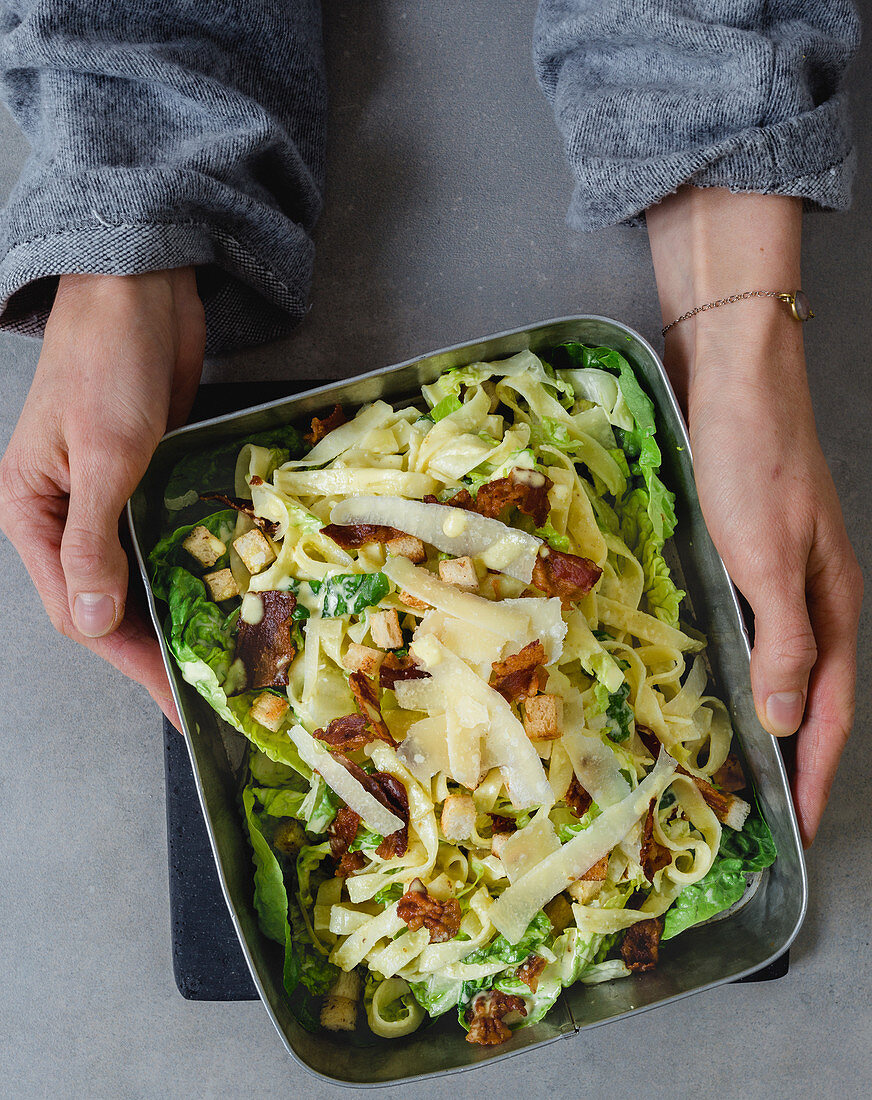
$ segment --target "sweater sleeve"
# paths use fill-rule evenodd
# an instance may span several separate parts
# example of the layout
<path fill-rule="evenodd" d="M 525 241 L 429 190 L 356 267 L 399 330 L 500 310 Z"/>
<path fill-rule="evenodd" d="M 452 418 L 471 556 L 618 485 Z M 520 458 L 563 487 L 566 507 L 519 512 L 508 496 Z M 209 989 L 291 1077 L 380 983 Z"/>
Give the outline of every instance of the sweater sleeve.
<path fill-rule="evenodd" d="M 587 231 L 643 219 L 645 209 L 683 184 L 803 197 L 810 206 L 837 209 L 848 206 L 854 163 L 841 80 L 859 41 L 859 21 L 851 0 L 588 0 L 540 0 L 534 36 L 534 60 L 539 81 L 552 106 L 576 182 L 569 213 L 570 224 Z"/>
<path fill-rule="evenodd" d="M 289 331 L 305 311 L 313 258 L 311 231 L 321 208 L 324 168 L 325 91 L 319 2 L 311 0 L 0 0 L 0 75 L 7 104 L 33 149 L 0 220 L 0 329 L 41 335 L 61 273 L 127 274 L 195 264 L 206 312 L 208 351 L 217 351 L 276 338 Z"/>

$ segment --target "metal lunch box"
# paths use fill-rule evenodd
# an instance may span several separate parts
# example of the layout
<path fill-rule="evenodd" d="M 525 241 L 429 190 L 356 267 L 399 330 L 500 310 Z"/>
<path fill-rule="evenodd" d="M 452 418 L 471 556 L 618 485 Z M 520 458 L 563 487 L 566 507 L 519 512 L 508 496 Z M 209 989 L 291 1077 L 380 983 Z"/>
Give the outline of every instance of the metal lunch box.
<path fill-rule="evenodd" d="M 706 529 L 696 493 L 689 440 L 677 402 L 657 354 L 643 338 L 622 323 L 598 316 L 578 316 L 552 320 L 458 345 L 390 367 L 174 431 L 163 439 L 128 506 L 128 519 L 152 617 L 181 720 L 224 895 L 255 985 L 290 1055 L 310 1071 L 336 1083 L 354 1086 L 377 1086 L 461 1070 L 508 1057 L 596 1026 L 742 977 L 769 964 L 791 945 L 807 909 L 807 882 L 803 853 L 783 762 L 775 740 L 761 728 L 755 714 L 749 676 L 750 645 L 735 591 Z M 689 594 L 684 614 L 705 633 L 716 692 L 727 702 L 761 808 L 777 843 L 778 859 L 736 909 L 715 922 L 688 930 L 663 946 L 657 970 L 594 986 L 577 985 L 566 990 L 545 1019 L 515 1032 L 511 1040 L 496 1049 L 469 1045 L 452 1012 L 399 1041 L 360 1034 L 309 1033 L 294 1018 L 282 985 L 281 950 L 260 932 L 253 904 L 253 866 L 238 799 L 247 741 L 223 722 L 181 676 L 162 636 L 163 611 L 156 607 L 147 576 L 146 557 L 165 530 L 164 488 L 174 464 L 186 454 L 287 423 L 301 424 L 339 403 L 350 409 L 378 399 L 397 401 L 420 395 L 420 387 L 452 367 L 503 358 L 528 348 L 535 352 L 569 339 L 616 348 L 631 362 L 656 406 L 664 482 L 675 492 L 678 524 L 673 543 L 677 581 Z"/>

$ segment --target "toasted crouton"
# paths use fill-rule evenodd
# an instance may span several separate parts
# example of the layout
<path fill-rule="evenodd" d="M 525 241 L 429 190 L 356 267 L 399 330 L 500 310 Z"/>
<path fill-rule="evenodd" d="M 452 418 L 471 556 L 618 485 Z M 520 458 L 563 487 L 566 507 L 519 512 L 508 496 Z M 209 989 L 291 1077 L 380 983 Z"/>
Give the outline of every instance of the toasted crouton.
<path fill-rule="evenodd" d="M 370 678 L 374 678 L 378 673 L 385 655 L 382 651 L 372 647 L 352 642 L 349 646 L 343 658 L 343 664 L 346 670 L 353 673 L 360 673 Z"/>
<path fill-rule="evenodd" d="M 603 881 L 588 881 L 580 879 L 569 885 L 568 892 L 574 901 L 583 904 L 587 904 L 599 895 L 603 887 Z"/>
<path fill-rule="evenodd" d="M 531 741 L 547 741 L 556 739 L 562 735 L 563 715 L 563 700 L 559 695 L 544 693 L 526 699 L 524 706 L 524 728 Z"/>
<path fill-rule="evenodd" d="M 275 560 L 276 556 L 267 539 L 259 529 L 253 528 L 233 541 L 233 546 L 250 574 L 255 575 L 262 571 Z"/>
<path fill-rule="evenodd" d="M 205 526 L 197 525 L 182 543 L 183 548 L 203 566 L 210 569 L 226 551 L 226 544 L 216 537 Z"/>
<path fill-rule="evenodd" d="M 476 590 L 479 583 L 473 560 L 468 556 L 439 560 L 439 576 L 443 582 L 468 591 Z"/>
<path fill-rule="evenodd" d="M 368 621 L 371 636 L 375 645 L 382 649 L 396 649 L 403 646 L 403 638 L 399 623 L 398 615 L 395 609 L 370 613 Z"/>
<path fill-rule="evenodd" d="M 320 1016 L 321 1025 L 330 1031 L 353 1031 L 356 1023 L 357 1006 L 360 990 L 360 980 L 356 971 L 340 972 L 339 976 L 325 999 Z"/>
<path fill-rule="evenodd" d="M 207 587 L 212 598 L 216 602 L 221 602 L 239 595 L 239 589 L 230 569 L 226 568 L 215 572 L 205 574 L 202 578 Z"/>
<path fill-rule="evenodd" d="M 309 844 L 304 827 L 297 820 L 290 818 L 286 818 L 278 826 L 273 836 L 272 845 L 284 854 L 295 858 L 303 846 Z"/>
<path fill-rule="evenodd" d="M 491 849 L 492 854 L 500 859 L 506 844 L 513 834 L 511 833 L 494 833 L 492 838 Z"/>
<path fill-rule="evenodd" d="M 431 606 L 424 601 L 403 590 L 398 593 L 399 600 L 405 605 L 413 609 L 427 611 Z"/>
<path fill-rule="evenodd" d="M 289 702 L 270 692 L 264 691 L 256 697 L 249 710 L 250 717 L 272 731 L 277 732 L 289 708 Z"/>
<path fill-rule="evenodd" d="M 707 804 L 721 823 L 736 831 L 741 831 L 750 811 L 750 804 L 737 796 L 730 793 L 719 791 L 705 780 L 697 776 L 692 776 L 693 781 L 699 790 Z"/>
<path fill-rule="evenodd" d="M 564 894 L 560 893 L 544 906 L 544 911 L 551 921 L 554 934 L 559 936 L 573 920 L 572 909 Z"/>
<path fill-rule="evenodd" d="M 472 796 L 465 794 L 451 794 L 444 800 L 440 823 L 442 831 L 447 840 L 452 841 L 467 840 L 475 829 L 477 811 Z"/>
<path fill-rule="evenodd" d="M 426 560 L 426 549 L 422 540 L 414 536 L 403 533 L 387 541 L 386 546 L 387 552 L 394 556 L 404 556 L 417 565 Z"/>

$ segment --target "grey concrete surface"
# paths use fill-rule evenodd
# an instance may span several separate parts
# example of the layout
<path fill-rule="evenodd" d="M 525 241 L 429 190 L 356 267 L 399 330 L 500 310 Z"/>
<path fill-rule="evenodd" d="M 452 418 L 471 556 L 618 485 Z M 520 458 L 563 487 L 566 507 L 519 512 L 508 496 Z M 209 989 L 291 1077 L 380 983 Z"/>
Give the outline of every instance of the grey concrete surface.
<path fill-rule="evenodd" d="M 568 233 L 563 222 L 570 186 L 553 123 L 532 77 L 528 42 L 535 4 L 430 5 L 392 0 L 336 0 L 325 5 L 332 93 L 333 154 L 311 314 L 293 338 L 209 365 L 208 379 L 319 377 L 356 373 L 441 346 L 548 316 L 589 310 L 621 318 L 658 343 L 658 314 L 645 236 L 621 229 L 586 238 Z M 322 1098 L 348 1094 L 310 1077 L 288 1060 L 261 1005 L 185 1002 L 171 975 L 160 719 L 147 695 L 84 651 L 54 635 L 13 548 L 0 537 L 0 614 L 2 618 L 0 808 L 0 1097 L 245 1097 L 254 1093 Z M 867 1097 L 872 1076 L 872 968 L 869 964 L 870 623 L 863 622 L 857 722 L 818 841 L 808 855 L 812 903 L 786 978 L 776 983 L 723 988 L 474 1073 L 386 1093 L 441 1098 L 470 1095 L 656 1097 Z M 819 316 L 808 329 L 808 352 L 820 432 L 860 558 L 870 565 L 869 463 L 872 203 L 869 188 L 871 71 L 868 45 L 852 77 L 861 169 L 853 212 L 807 220 L 804 281 Z M 0 338 L 0 448 L 5 446 L 25 397 L 39 348 L 33 341 Z M 0 113 L 0 191 L 13 184 L 26 148 L 8 116 Z"/>

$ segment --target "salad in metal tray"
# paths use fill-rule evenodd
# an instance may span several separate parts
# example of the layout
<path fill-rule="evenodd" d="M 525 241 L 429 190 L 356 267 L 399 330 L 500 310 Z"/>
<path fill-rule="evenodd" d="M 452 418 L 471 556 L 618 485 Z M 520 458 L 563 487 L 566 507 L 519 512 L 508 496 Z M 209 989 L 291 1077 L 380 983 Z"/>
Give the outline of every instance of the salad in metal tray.
<path fill-rule="evenodd" d="M 154 591 L 167 604 L 166 637 L 183 676 L 251 746 L 241 805 L 254 863 L 254 901 L 263 932 L 281 947 L 289 1003 L 305 1026 L 400 1037 L 451 1011 L 473 1044 L 498 1044 L 548 1012 L 565 986 L 617 980 L 654 968 L 671 937 L 733 906 L 776 853 L 733 747 L 728 709 L 710 690 L 703 636 L 682 620 L 682 598 L 664 554 L 675 524 L 673 496 L 662 481 L 653 406 L 626 359 L 613 349 L 571 343 L 448 371 L 406 404 L 375 403 L 314 419 L 305 437 L 289 426 L 190 457 L 177 467 L 165 493 L 173 530 L 149 555 Z"/>

